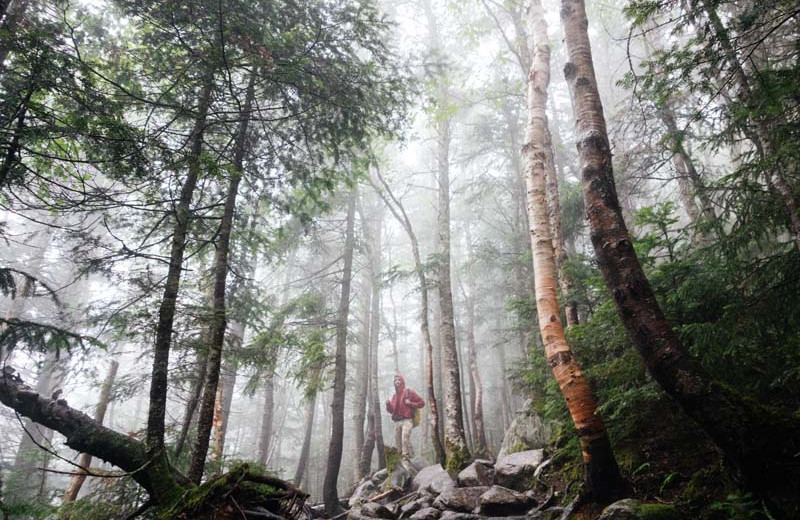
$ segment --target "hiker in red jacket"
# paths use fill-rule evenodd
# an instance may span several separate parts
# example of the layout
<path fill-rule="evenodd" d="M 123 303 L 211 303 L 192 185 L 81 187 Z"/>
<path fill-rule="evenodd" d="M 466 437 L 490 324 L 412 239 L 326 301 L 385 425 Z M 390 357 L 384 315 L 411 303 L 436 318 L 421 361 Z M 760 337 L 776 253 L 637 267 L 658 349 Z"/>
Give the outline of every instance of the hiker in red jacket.
<path fill-rule="evenodd" d="M 386 411 L 392 415 L 392 419 L 395 423 L 395 435 L 396 439 L 395 443 L 401 450 L 402 459 L 405 467 L 410 468 L 410 461 L 413 456 L 413 448 L 411 442 L 411 435 L 414 424 L 414 416 L 415 410 L 423 408 L 425 404 L 424 400 L 412 389 L 406 388 L 403 376 L 398 373 L 394 377 L 394 381 L 395 393 L 392 398 L 386 401 Z"/>

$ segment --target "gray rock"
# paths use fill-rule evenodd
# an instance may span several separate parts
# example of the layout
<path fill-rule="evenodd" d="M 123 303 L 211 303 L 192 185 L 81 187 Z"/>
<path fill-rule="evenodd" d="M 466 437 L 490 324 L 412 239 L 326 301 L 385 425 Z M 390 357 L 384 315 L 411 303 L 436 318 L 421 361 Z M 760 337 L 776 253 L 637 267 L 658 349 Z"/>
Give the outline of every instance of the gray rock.
<path fill-rule="evenodd" d="M 400 506 L 400 517 L 403 518 L 407 517 L 415 513 L 424 507 L 424 500 L 415 500 Z"/>
<path fill-rule="evenodd" d="M 551 426 L 543 421 L 538 414 L 523 411 L 518 413 L 507 430 L 501 445 L 498 455 L 498 459 L 517 452 L 543 448 L 549 445 L 552 437 L 552 430 Z"/>
<path fill-rule="evenodd" d="M 503 487 L 495 485 L 479 497 L 479 512 L 484 515 L 493 516 L 506 516 L 523 514 L 537 503 L 531 496 Z"/>
<path fill-rule="evenodd" d="M 494 475 L 494 470 L 491 465 L 491 461 L 476 460 L 459 473 L 457 479 L 459 486 L 465 487 L 480 486 L 491 486 Z"/>
<path fill-rule="evenodd" d="M 428 491 L 434 494 L 440 494 L 446 490 L 457 486 L 455 481 L 439 463 L 435 465 L 426 467 L 419 471 L 413 479 L 411 486 L 413 490 Z"/>
<path fill-rule="evenodd" d="M 434 502 L 434 507 L 444 510 L 463 512 L 468 513 L 473 511 L 478 505 L 479 497 L 489 489 L 484 486 L 478 486 L 474 487 L 453 488 L 444 490 Z"/>
<path fill-rule="evenodd" d="M 360 483 L 348 501 L 349 506 L 352 508 L 367 501 L 377 490 L 376 485 L 370 480 L 366 480 Z"/>
<path fill-rule="evenodd" d="M 453 511 L 444 511 L 442 515 L 439 520 L 482 520 L 482 517 L 479 515 L 469 513 L 465 513 Z"/>
<path fill-rule="evenodd" d="M 361 515 L 371 518 L 377 518 L 389 520 L 395 520 L 395 515 L 389 509 L 382 505 L 377 503 L 372 502 L 368 502 L 361 506 Z"/>
<path fill-rule="evenodd" d="M 642 503 L 634 499 L 625 499 L 614 503 L 605 508 L 598 520 L 639 520 L 638 510 Z"/>
<path fill-rule="evenodd" d="M 427 507 L 421 509 L 413 514 L 410 518 L 412 520 L 438 520 L 441 514 L 441 511 L 435 508 L 431 507 Z"/>
<path fill-rule="evenodd" d="M 529 482 L 538 466 L 542 463 L 544 456 L 544 451 L 540 449 L 520 452 L 509 455 L 499 459 L 495 466 L 495 483 L 501 486 L 518 491 L 526 491 L 529 486 Z"/>
<path fill-rule="evenodd" d="M 644 504 L 634 499 L 625 499 L 614 503 L 605 508 L 598 520 L 645 520 L 648 518 L 657 518 L 665 520 L 681 520 L 682 516 L 673 506 L 665 504 Z"/>
<path fill-rule="evenodd" d="M 382 483 L 388 476 L 388 469 L 385 468 L 378 471 L 373 475 L 371 479 L 376 485 Z"/>

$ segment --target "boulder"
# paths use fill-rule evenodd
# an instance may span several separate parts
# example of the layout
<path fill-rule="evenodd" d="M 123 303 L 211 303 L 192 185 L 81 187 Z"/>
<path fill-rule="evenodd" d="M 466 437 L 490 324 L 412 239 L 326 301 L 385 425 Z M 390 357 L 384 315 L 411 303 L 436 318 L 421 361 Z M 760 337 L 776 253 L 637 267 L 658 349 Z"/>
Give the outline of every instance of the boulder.
<path fill-rule="evenodd" d="M 425 507 L 425 499 L 418 499 L 405 504 L 400 507 L 400 517 L 403 518 L 407 517 L 415 513 L 424 507 Z"/>
<path fill-rule="evenodd" d="M 681 520 L 682 516 L 675 507 L 667 504 L 663 504 L 643 503 L 637 500 L 631 499 L 625 499 L 614 503 L 605 508 L 598 520 Z"/>
<path fill-rule="evenodd" d="M 494 470 L 490 461 L 476 460 L 459 473 L 457 479 L 458 485 L 463 487 L 486 486 L 491 486 L 494 475 Z"/>
<path fill-rule="evenodd" d="M 376 485 L 370 480 L 366 480 L 360 483 L 348 501 L 348 505 L 352 508 L 367 501 L 370 496 L 374 495 L 377 491 Z"/>
<path fill-rule="evenodd" d="M 434 494 L 440 494 L 446 490 L 457 486 L 456 482 L 439 463 L 432 466 L 428 466 L 419 471 L 413 479 L 411 486 L 413 490 L 428 491 Z"/>
<path fill-rule="evenodd" d="M 489 489 L 484 486 L 477 486 L 475 487 L 451 488 L 442 492 L 434 502 L 434 506 L 442 510 L 448 510 L 468 513 L 473 511 L 478 505 L 479 497 Z"/>
<path fill-rule="evenodd" d="M 533 476 L 536 469 L 542 462 L 544 458 L 544 451 L 541 449 L 535 449 L 511 454 L 499 459 L 495 466 L 495 483 L 501 486 L 518 491 L 524 491 L 529 488 L 530 480 Z"/>
<path fill-rule="evenodd" d="M 478 501 L 479 505 L 479 512 L 484 515 L 491 516 L 507 516 L 523 514 L 536 505 L 536 501 L 531 496 L 503 487 L 495 485 L 480 496 Z"/>
<path fill-rule="evenodd" d="M 543 421 L 539 415 L 526 411 L 518 412 L 505 434 L 498 455 L 498 459 L 517 452 L 544 448 L 549 445 L 552 437 L 552 430 L 551 426 Z"/>
<path fill-rule="evenodd" d="M 431 507 L 425 507 L 414 513 L 410 518 L 410 520 L 438 520 L 441 514 L 441 511 L 435 508 Z"/>
<path fill-rule="evenodd" d="M 388 476 L 388 469 L 384 468 L 374 473 L 371 479 L 376 485 L 382 483 Z"/>
<path fill-rule="evenodd" d="M 387 508 L 379 503 L 369 502 L 361 505 L 361 515 L 371 518 L 377 518 L 389 520 L 395 520 L 395 515 Z"/>

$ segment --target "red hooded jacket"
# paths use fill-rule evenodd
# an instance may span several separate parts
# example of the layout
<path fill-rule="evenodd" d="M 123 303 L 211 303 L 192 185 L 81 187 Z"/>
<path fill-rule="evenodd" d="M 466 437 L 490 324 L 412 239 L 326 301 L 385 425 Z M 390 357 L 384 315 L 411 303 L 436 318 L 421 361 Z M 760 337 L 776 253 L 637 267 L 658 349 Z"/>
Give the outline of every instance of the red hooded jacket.
<path fill-rule="evenodd" d="M 400 378 L 400 387 L 395 389 L 395 393 L 390 400 L 386 402 L 386 409 L 388 413 L 392 414 L 392 421 L 398 421 L 404 419 L 412 419 L 415 411 L 413 410 L 423 408 L 425 404 L 424 400 L 415 392 L 411 388 L 406 388 L 404 379 L 399 373 L 396 377 Z"/>

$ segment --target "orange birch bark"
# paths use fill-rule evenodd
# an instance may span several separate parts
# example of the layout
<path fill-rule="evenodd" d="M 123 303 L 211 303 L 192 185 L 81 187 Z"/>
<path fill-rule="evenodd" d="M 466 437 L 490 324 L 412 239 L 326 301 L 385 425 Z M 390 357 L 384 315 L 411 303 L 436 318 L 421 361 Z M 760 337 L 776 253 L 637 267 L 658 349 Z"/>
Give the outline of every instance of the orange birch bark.
<path fill-rule="evenodd" d="M 585 471 L 585 497 L 600 501 L 609 499 L 622 488 L 623 482 L 602 420 L 596 413 L 597 403 L 585 378 L 566 341 L 561 320 L 557 291 L 556 265 L 550 224 L 546 186 L 549 138 L 545 111 L 550 72 L 550 48 L 547 39 L 547 29 L 540 0 L 531 0 L 529 13 L 534 43 L 533 63 L 529 73 L 527 98 L 529 114 L 526 145 L 523 149 L 528 191 L 528 210 L 530 222 L 538 321 L 548 363 L 563 394 L 580 439 Z"/>

